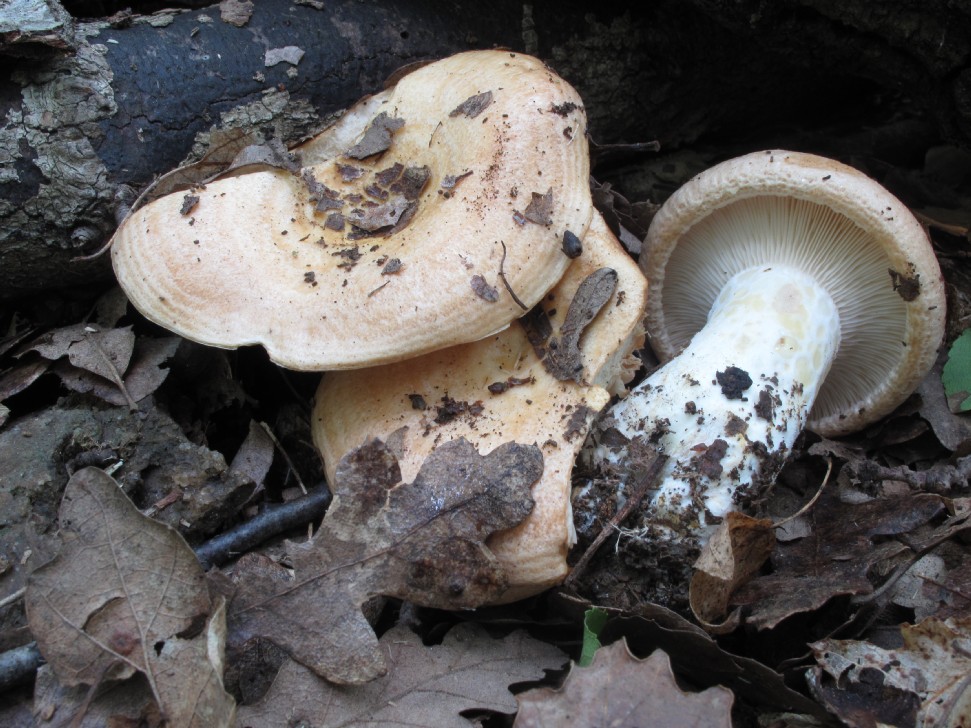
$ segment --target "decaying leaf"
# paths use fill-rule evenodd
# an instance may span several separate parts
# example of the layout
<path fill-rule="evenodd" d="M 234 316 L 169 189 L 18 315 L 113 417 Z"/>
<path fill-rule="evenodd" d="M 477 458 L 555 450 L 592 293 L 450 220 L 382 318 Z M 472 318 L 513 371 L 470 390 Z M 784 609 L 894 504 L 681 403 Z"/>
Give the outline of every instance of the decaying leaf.
<path fill-rule="evenodd" d="M 944 511 L 944 505 L 940 497 L 928 494 L 882 498 L 859 504 L 843 503 L 830 491 L 825 491 L 810 514 L 811 532 L 805 537 L 778 544 L 772 555 L 773 573 L 757 577 L 744 585 L 733 594 L 732 602 L 750 607 L 745 621 L 761 629 L 774 627 L 788 616 L 818 608 L 833 596 L 870 594 L 874 587 L 867 575 L 875 564 L 911 551 L 902 540 L 884 538 L 910 532 Z"/>
<path fill-rule="evenodd" d="M 677 685 L 667 653 L 656 649 L 647 659 L 639 660 L 630 653 L 625 641 L 621 640 L 597 651 L 592 664 L 585 668 L 573 667 L 561 689 L 539 688 L 517 695 L 520 707 L 514 726 L 518 728 L 539 728 L 549 726 L 602 726 L 647 724 L 661 726 L 731 726 L 732 691 L 720 686 L 709 688 L 699 693 L 686 693 Z"/>
<path fill-rule="evenodd" d="M 709 687 L 719 685 L 729 688 L 741 701 L 778 712 L 801 713 L 823 718 L 826 712 L 802 693 L 788 686 L 781 675 L 758 660 L 728 651 L 716 642 L 714 638 L 688 619 L 657 604 L 643 603 L 638 607 L 636 617 L 620 609 L 602 607 L 609 617 L 600 630 L 599 639 L 604 643 L 611 644 L 623 639 L 641 653 L 662 649 L 670 658 L 676 674 L 695 685 Z M 550 597 L 559 614 L 569 614 L 574 623 L 579 624 L 592 606 L 590 602 L 558 592 Z"/>
<path fill-rule="evenodd" d="M 275 445 L 267 427 L 251 419 L 247 436 L 234 457 L 230 465 L 230 469 L 244 475 L 255 483 L 258 489 L 262 487 L 263 482 L 272 465 L 275 452 Z"/>
<path fill-rule="evenodd" d="M 488 91 L 469 97 L 449 113 L 449 116 L 453 118 L 460 115 L 464 115 L 470 118 L 474 118 L 492 103 L 493 95 L 491 91 Z"/>
<path fill-rule="evenodd" d="M 471 277 L 470 284 L 473 291 L 478 297 L 490 303 L 498 302 L 498 289 L 487 282 L 483 276 L 476 274 Z"/>
<path fill-rule="evenodd" d="M 106 379 L 85 369 L 67 366 L 61 361 L 53 369 L 67 388 L 75 392 L 90 393 L 111 404 L 122 406 L 129 403 L 129 399 L 136 403 L 155 392 L 168 376 L 169 370 L 161 366 L 173 356 L 181 341 L 178 337 L 168 337 L 163 339 L 141 338 L 136 340 L 129 366 L 121 375 L 121 386 L 113 379 Z"/>
<path fill-rule="evenodd" d="M 299 171 L 300 167 L 294 156 L 279 139 L 274 138 L 265 143 L 249 145 L 240 150 L 232 160 L 228 167 L 222 171 L 223 175 L 253 167 L 279 169 L 296 175 Z"/>
<path fill-rule="evenodd" d="M 459 439 L 442 444 L 427 457 L 413 483 L 401 484 L 398 464 L 390 449 L 377 439 L 347 454 L 339 463 L 333 487 L 335 501 L 312 543 L 290 544 L 290 559 L 295 573 L 290 580 L 250 578 L 240 584 L 230 607 L 230 628 L 233 641 L 265 637 L 287 650 L 290 655 L 319 675 L 337 683 L 360 683 L 385 673 L 385 660 L 373 631 L 361 613 L 361 604 L 377 595 L 396 596 L 422 605 L 453 609 L 474 606 L 497 598 L 505 590 L 506 578 L 494 556 L 482 543 L 491 533 L 518 525 L 529 513 L 533 504 L 528 490 L 543 472 L 543 456 L 537 447 L 508 443 L 481 457 L 468 441 Z"/>
<path fill-rule="evenodd" d="M 0 375 L 0 402 L 26 389 L 44 373 L 46 372 L 50 365 L 50 361 L 43 359 L 36 359 L 15 366 Z"/>
<path fill-rule="evenodd" d="M 147 728 L 162 728 L 162 716 L 145 681 L 137 677 L 131 680 L 103 687 L 94 700 L 88 700 L 90 688 L 83 686 L 68 687 L 60 683 L 48 664 L 38 670 L 33 693 L 33 712 L 36 720 L 30 724 L 38 728 L 104 728 L 108 726 L 143 726 Z"/>
<path fill-rule="evenodd" d="M 581 381 L 583 369 L 583 362 L 579 342 L 583 333 L 613 294 L 618 278 L 617 272 L 610 268 L 600 268 L 585 278 L 578 288 L 570 304 L 564 321 L 557 337 L 551 338 L 537 350 L 547 370 L 560 381 Z"/>
<path fill-rule="evenodd" d="M 695 570 L 689 588 L 689 601 L 693 614 L 710 633 L 719 634 L 730 632 L 739 624 L 739 611 L 727 614 L 732 593 L 756 574 L 771 552 L 775 544 L 775 539 L 771 521 L 753 518 L 737 512 L 731 512 L 711 537 L 694 566 Z"/>
<path fill-rule="evenodd" d="M 180 340 L 176 337 L 160 339 L 136 338 L 130 327 L 102 328 L 93 324 L 77 324 L 48 332 L 33 341 L 21 351 L 21 355 L 32 351 L 51 362 L 57 362 L 53 368 L 66 387 L 76 392 L 91 393 L 112 404 L 132 406 L 156 390 L 169 374 L 161 365 L 173 356 Z"/>
<path fill-rule="evenodd" d="M 946 356 L 942 351 L 930 373 L 922 380 L 917 390 L 920 403 L 918 410 L 919 415 L 928 422 L 939 442 L 945 447 L 953 452 L 965 453 L 971 450 L 971 422 L 963 415 L 953 413 L 949 405 L 947 394 L 942 379 L 942 373 Z"/>
<path fill-rule="evenodd" d="M 203 185 L 225 171 L 242 150 L 261 141 L 262 137 L 258 132 L 246 131 L 240 128 L 214 129 L 210 135 L 209 147 L 203 157 L 196 162 L 175 169 L 163 175 L 152 185 L 143 192 L 132 206 L 133 211 L 143 204 L 171 193 Z"/>
<path fill-rule="evenodd" d="M 34 341 L 27 349 L 37 352 L 45 358 L 53 361 L 66 356 L 72 365 L 108 380 L 112 380 L 127 369 L 135 345 L 135 337 L 130 327 L 102 330 L 95 326 L 78 324 L 51 331 Z"/>
<path fill-rule="evenodd" d="M 129 678 L 136 673 L 143 675 L 162 713 L 176 725 L 215 726 L 231 724 L 235 702 L 222 688 L 222 639 L 225 617 L 222 608 L 212 609 L 202 570 L 190 548 L 174 529 L 142 516 L 110 477 L 97 468 L 83 468 L 67 484 L 59 515 L 63 548 L 56 558 L 30 575 L 25 600 L 29 625 L 46 660 L 64 686 L 93 685 Z"/>
<path fill-rule="evenodd" d="M 971 723 L 971 618 L 941 620 L 932 617 L 915 625 L 901 626 L 902 647 L 887 650 L 870 642 L 847 640 L 824 640 L 811 645 L 819 666 L 810 672 L 810 686 L 816 696 L 850 726 L 881 724 L 907 726 L 963 726 Z M 861 721 L 860 716 L 868 716 L 868 722 Z"/>
<path fill-rule="evenodd" d="M 285 715 L 291 724 L 309 727 L 399 725 L 449 727 L 461 728 L 473 724 L 459 715 L 460 711 L 475 709 L 512 713 L 516 711 L 516 700 L 507 687 L 514 683 L 543 678 L 543 669 L 559 669 L 567 658 L 558 648 L 534 639 L 523 632 L 516 632 L 502 639 L 493 639 L 479 626 L 467 623 L 451 628 L 440 645 L 424 646 L 418 636 L 406 627 L 396 626 L 382 636 L 380 643 L 386 654 L 389 670 L 387 675 L 364 685 L 339 687 L 328 683 L 300 664 L 290 660 L 283 665 L 267 695 L 257 705 L 240 708 L 239 724 L 245 726 L 274 725 Z"/>

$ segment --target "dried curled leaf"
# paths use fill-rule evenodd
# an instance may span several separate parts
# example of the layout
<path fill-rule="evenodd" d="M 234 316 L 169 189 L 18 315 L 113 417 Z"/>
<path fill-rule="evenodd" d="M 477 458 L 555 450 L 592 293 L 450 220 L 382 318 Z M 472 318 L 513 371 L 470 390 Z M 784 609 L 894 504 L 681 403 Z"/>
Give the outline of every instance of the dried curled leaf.
<path fill-rule="evenodd" d="M 737 610 L 729 614 L 729 604 L 732 593 L 756 574 L 770 554 L 775 544 L 775 537 L 771 521 L 754 518 L 732 511 L 712 535 L 694 566 L 695 570 L 689 588 L 689 601 L 692 611 L 701 624 L 711 633 L 722 634 L 732 631 L 739 622 L 741 613 Z"/>
<path fill-rule="evenodd" d="M 538 225 L 550 225 L 552 222 L 553 200 L 553 193 L 551 187 L 546 193 L 542 194 L 535 192 L 532 193 L 531 200 L 523 213 L 523 217 L 528 221 Z"/>
<path fill-rule="evenodd" d="M 677 684 L 667 654 L 658 649 L 645 660 L 634 658 L 623 640 L 598 650 L 590 667 L 572 669 L 561 689 L 537 688 L 518 695 L 520 709 L 514 724 L 517 728 L 576 725 L 604 726 L 637 724 L 631 716 L 649 717 L 649 724 L 660 726 L 731 726 L 732 692 L 724 687 L 711 687 L 699 693 L 685 693 Z"/>
<path fill-rule="evenodd" d="M 971 619 L 943 620 L 930 618 L 918 624 L 901 626 L 902 646 L 896 649 L 886 649 L 869 642 L 850 640 L 824 640 L 811 645 L 819 667 L 810 673 L 810 686 L 815 694 L 831 711 L 851 725 L 862 725 L 856 718 L 861 715 L 868 716 L 868 724 L 937 726 L 962 726 L 971 721 Z"/>
<path fill-rule="evenodd" d="M 257 705 L 240 708 L 240 723 L 244 725 L 275 725 L 285 714 L 292 725 L 315 727 L 342 725 L 366 726 L 386 725 L 435 726 L 439 728 L 460 728 L 472 725 L 459 712 L 475 709 L 514 713 L 517 701 L 507 688 L 510 684 L 542 678 L 544 669 L 558 669 L 567 659 L 558 648 L 530 637 L 524 632 L 518 631 L 502 639 L 492 639 L 477 625 L 467 623 L 451 628 L 440 645 L 425 647 L 417 635 L 399 624 L 382 636 L 380 643 L 386 651 L 389 667 L 388 675 L 361 686 L 339 687 L 320 679 L 313 672 L 293 661 L 286 662 L 277 675 L 269 692 Z"/>
<path fill-rule="evenodd" d="M 53 370 L 61 379 L 65 386 L 74 391 L 93 394 L 112 404 L 132 406 L 156 390 L 167 377 L 168 371 L 161 365 L 174 355 L 180 339 L 173 337 L 162 339 L 136 338 L 130 327 L 102 328 L 92 324 L 76 324 L 47 332 L 30 343 L 21 353 L 35 352 L 45 359 L 56 363 Z"/>
<path fill-rule="evenodd" d="M 578 288 L 570 305 L 558 336 L 540 345 L 537 354 L 542 356 L 544 365 L 549 373 L 561 381 L 580 381 L 583 373 L 583 360 L 579 344 L 581 336 L 610 298 L 617 286 L 618 274 L 612 268 L 600 268 L 585 278 Z"/>
<path fill-rule="evenodd" d="M 156 391 L 169 375 L 169 369 L 163 366 L 175 353 L 181 341 L 177 336 L 158 339 L 143 337 L 136 340 L 129 367 L 117 378 L 105 379 L 80 368 L 67 366 L 61 361 L 53 369 L 67 388 L 77 392 L 90 393 L 112 404 L 121 406 L 129 403 L 128 400 L 137 403 Z"/>
<path fill-rule="evenodd" d="M 942 513 L 945 507 L 940 497 L 928 494 L 877 499 L 861 504 L 845 504 L 834 495 L 825 490 L 812 512 L 813 529 L 807 536 L 778 544 L 772 554 L 772 573 L 756 577 L 734 592 L 731 599 L 734 604 L 750 606 L 746 622 L 760 629 L 772 628 L 791 615 L 819 608 L 834 595 L 869 594 L 875 589 L 868 576 L 873 566 L 910 550 L 902 540 L 881 538 L 910 532 Z"/>
<path fill-rule="evenodd" d="M 474 606 L 497 598 L 506 587 L 506 574 L 483 542 L 490 534 L 519 524 L 533 508 L 528 489 L 542 475 L 543 459 L 538 447 L 507 443 L 482 457 L 468 441 L 461 439 L 442 444 L 427 457 L 413 483 L 402 485 L 397 461 L 387 446 L 375 440 L 347 454 L 338 466 L 333 489 L 336 501 L 313 542 L 291 546 L 292 580 L 252 578 L 240 583 L 230 607 L 230 629 L 234 639 L 265 637 L 286 650 L 292 657 L 326 679 L 340 683 L 363 683 L 385 673 L 385 662 L 376 637 L 361 612 L 361 605 L 371 597 L 382 595 L 397 597 L 428 606 L 454 609 Z"/>
<path fill-rule="evenodd" d="M 191 549 L 174 529 L 142 516 L 110 476 L 96 468 L 83 468 L 72 477 L 66 488 L 59 514 L 63 547 L 57 557 L 31 574 L 25 598 L 28 622 L 40 649 L 60 681 L 67 686 L 96 685 L 107 680 L 124 679 L 138 672 L 144 675 L 161 712 L 177 725 L 219 726 L 232 724 L 234 701 L 222 688 L 221 642 L 223 611 L 213 612 L 203 572 Z"/>

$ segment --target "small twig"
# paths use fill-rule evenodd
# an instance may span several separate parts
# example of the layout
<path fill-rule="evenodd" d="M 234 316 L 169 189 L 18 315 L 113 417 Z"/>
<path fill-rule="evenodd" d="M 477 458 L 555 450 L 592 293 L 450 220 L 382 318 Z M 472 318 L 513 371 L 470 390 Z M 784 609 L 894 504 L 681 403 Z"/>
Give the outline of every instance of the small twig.
<path fill-rule="evenodd" d="M 667 455 L 657 453 L 650 464 L 635 484 L 627 501 L 603 527 L 597 536 L 574 566 L 571 572 L 564 582 L 564 586 L 571 587 L 605 541 L 634 510 L 639 506 L 650 489 L 654 488 L 668 459 Z"/>
<path fill-rule="evenodd" d="M 267 434 L 286 462 L 290 470 L 293 474 L 302 492 L 306 495 L 308 491 L 303 482 L 289 455 L 270 428 L 266 423 L 261 421 L 259 424 Z"/>
<path fill-rule="evenodd" d="M 195 549 L 196 556 L 205 569 L 220 565 L 274 536 L 307 523 L 312 524 L 322 518 L 331 501 L 331 494 L 327 486 L 322 484 L 312 490 L 304 497 L 282 504 L 267 505 L 258 515 L 209 540 Z"/>
<path fill-rule="evenodd" d="M 955 464 L 937 464 L 927 470 L 917 471 L 903 465 L 896 467 L 886 467 L 868 460 L 847 463 L 859 480 L 872 482 L 884 480 L 894 480 L 903 482 L 912 487 L 928 492 L 943 494 L 950 492 L 952 488 L 965 486 L 971 476 L 971 456 L 966 456 L 958 459 Z"/>
<path fill-rule="evenodd" d="M 778 528 L 791 521 L 805 514 L 813 507 L 820 497 L 829 480 L 833 466 L 832 458 L 826 457 L 827 469 L 825 475 L 821 484 L 814 496 L 801 508 L 795 513 L 773 524 L 773 528 Z"/>
<path fill-rule="evenodd" d="M 10 594 L 1 600 L 0 601 L 0 608 L 5 607 L 17 601 L 25 595 L 26 591 L 26 587 L 24 587 L 19 590 Z"/>
<path fill-rule="evenodd" d="M 502 256 L 500 263 L 498 275 L 504 286 L 514 301 L 522 310 L 527 311 L 530 309 L 521 301 L 512 288 L 505 276 L 504 269 L 504 264 L 507 254 L 507 250 L 504 241 L 500 241 L 502 248 Z"/>
<path fill-rule="evenodd" d="M 38 669 L 45 662 L 35 642 L 0 653 L 0 693 L 16 686 L 30 682 Z"/>

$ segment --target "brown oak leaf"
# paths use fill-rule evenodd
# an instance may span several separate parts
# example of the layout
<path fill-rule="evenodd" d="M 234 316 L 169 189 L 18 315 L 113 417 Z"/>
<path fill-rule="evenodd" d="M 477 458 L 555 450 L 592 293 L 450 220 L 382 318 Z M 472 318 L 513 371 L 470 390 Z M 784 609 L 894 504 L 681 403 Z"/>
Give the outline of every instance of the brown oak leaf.
<path fill-rule="evenodd" d="M 646 659 L 637 659 L 630 653 L 624 639 L 597 650 L 592 664 L 584 669 L 574 666 L 560 690 L 537 688 L 518 695 L 520 707 L 514 726 L 518 728 L 536 728 L 544 726 L 601 726 L 624 725 L 685 726 L 731 726 L 731 708 L 734 697 L 731 691 L 721 686 L 709 688 L 699 693 L 687 693 L 678 686 L 667 654 L 657 649 Z"/>
<path fill-rule="evenodd" d="M 269 639 L 320 676 L 337 683 L 361 683 L 386 673 L 383 652 L 360 607 L 364 602 L 377 595 L 399 597 L 421 605 L 450 609 L 474 607 L 503 593 L 507 581 L 499 563 L 483 543 L 491 533 L 518 525 L 533 509 L 529 489 L 543 471 L 542 454 L 537 447 L 508 442 L 482 457 L 466 439 L 445 442 L 428 456 L 412 484 L 402 484 L 398 464 L 388 447 L 377 439 L 349 453 L 339 462 L 333 487 L 334 504 L 313 541 L 289 547 L 294 576 L 286 581 L 277 577 L 251 578 L 241 581 L 228 613 L 232 642 L 261 637 Z"/>
<path fill-rule="evenodd" d="M 130 327 L 101 330 L 98 326 L 78 324 L 50 331 L 33 342 L 29 349 L 37 352 L 43 357 L 50 360 L 56 360 L 66 356 L 73 366 L 104 378 L 110 380 L 124 373 L 128 367 L 135 344 L 135 337 Z"/>
<path fill-rule="evenodd" d="M 142 673 L 162 714 L 174 725 L 199 726 L 231 725 L 235 703 L 222 687 L 223 608 L 212 606 L 203 572 L 191 549 L 174 529 L 141 515 L 110 475 L 91 467 L 77 471 L 67 484 L 59 512 L 63 546 L 58 556 L 31 574 L 25 596 L 28 623 L 42 653 L 61 683 L 69 687 L 100 684 Z"/>
<path fill-rule="evenodd" d="M 311 727 L 336 726 L 408 725 L 463 728 L 472 725 L 459 712 L 475 709 L 514 713 L 517 701 L 507 688 L 510 684 L 541 679 L 545 669 L 559 669 L 567 657 L 556 647 L 532 638 L 520 630 L 500 639 L 493 639 L 478 625 L 466 623 L 451 628 L 440 645 L 426 646 L 408 627 L 396 626 L 382 636 L 380 643 L 386 651 L 390 673 L 365 685 L 340 687 L 328 683 L 300 664 L 290 660 L 282 666 L 266 696 L 257 705 L 240 708 L 239 726 L 278 725 L 285 717 L 291 724 Z"/>

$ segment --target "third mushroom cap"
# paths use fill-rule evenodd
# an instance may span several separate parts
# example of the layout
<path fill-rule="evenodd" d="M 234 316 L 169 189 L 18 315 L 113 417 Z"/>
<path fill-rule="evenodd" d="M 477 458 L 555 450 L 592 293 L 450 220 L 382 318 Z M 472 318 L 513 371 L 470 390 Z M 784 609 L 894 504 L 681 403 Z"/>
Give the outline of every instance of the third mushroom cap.
<path fill-rule="evenodd" d="M 725 162 L 693 178 L 667 201 L 651 223 L 640 262 L 651 284 L 647 318 L 648 335 L 665 364 L 642 383 L 598 424 L 595 458 L 608 471 L 629 470 L 629 443 L 638 438 L 657 444 L 670 456 L 662 483 L 646 506 L 647 529 L 671 549 L 696 552 L 714 522 L 759 494 L 775 476 L 804 426 L 828 436 L 850 432 L 890 412 L 906 398 L 930 369 L 943 334 L 945 303 L 941 272 L 924 230 L 903 204 L 873 180 L 847 166 L 815 155 L 768 150 Z"/>

